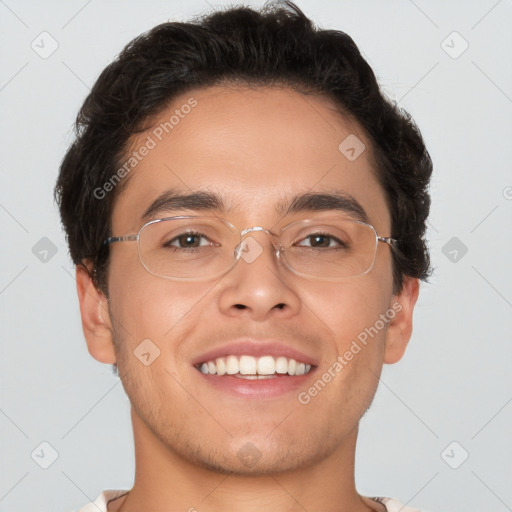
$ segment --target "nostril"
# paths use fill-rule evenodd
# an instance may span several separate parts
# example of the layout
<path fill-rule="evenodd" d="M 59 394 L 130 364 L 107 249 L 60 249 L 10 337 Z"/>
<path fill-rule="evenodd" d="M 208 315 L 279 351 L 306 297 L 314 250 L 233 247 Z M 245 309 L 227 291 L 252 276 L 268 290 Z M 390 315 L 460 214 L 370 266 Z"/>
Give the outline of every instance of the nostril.
<path fill-rule="evenodd" d="M 238 309 L 245 309 L 247 306 L 240 304 L 235 304 L 235 307 Z"/>
<path fill-rule="evenodd" d="M 282 310 L 285 306 L 285 304 L 284 303 L 280 303 L 276 305 L 275 308 L 278 308 Z"/>

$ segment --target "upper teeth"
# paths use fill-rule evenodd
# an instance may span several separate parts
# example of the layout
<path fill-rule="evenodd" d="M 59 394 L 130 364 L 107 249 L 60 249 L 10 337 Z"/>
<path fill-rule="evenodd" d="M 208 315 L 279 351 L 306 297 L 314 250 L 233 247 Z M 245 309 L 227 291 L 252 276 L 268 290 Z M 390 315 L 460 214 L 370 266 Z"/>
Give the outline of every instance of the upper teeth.
<path fill-rule="evenodd" d="M 275 358 L 271 355 L 267 355 L 257 358 L 247 355 L 243 355 L 239 357 L 234 355 L 230 355 L 226 357 L 221 357 L 214 360 L 201 363 L 200 370 L 203 374 L 232 375 L 238 374 L 245 375 L 272 375 L 275 373 L 293 375 L 302 375 L 311 371 L 311 365 L 288 358 L 282 356 Z"/>

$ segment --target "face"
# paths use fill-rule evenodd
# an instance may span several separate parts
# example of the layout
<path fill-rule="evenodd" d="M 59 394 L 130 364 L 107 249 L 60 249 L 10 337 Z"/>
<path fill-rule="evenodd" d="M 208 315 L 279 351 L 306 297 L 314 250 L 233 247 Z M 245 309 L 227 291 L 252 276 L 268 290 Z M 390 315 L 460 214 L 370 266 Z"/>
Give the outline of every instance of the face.
<path fill-rule="evenodd" d="M 168 280 L 151 274 L 141 265 L 135 241 L 111 244 L 108 315 L 104 317 L 105 331 L 86 334 L 91 354 L 105 362 L 117 362 L 122 381 L 133 407 L 135 438 L 158 440 L 170 453 L 207 469 L 245 474 L 285 471 L 309 466 L 336 452 L 355 428 L 373 398 L 383 363 L 399 359 L 408 340 L 411 309 L 402 296 L 393 296 L 391 248 L 379 242 L 375 263 L 369 273 L 339 282 L 321 281 L 296 275 L 278 261 L 267 232 L 253 230 L 249 235 L 264 250 L 254 259 L 241 260 L 227 273 L 215 279 L 189 282 Z M 136 233 L 146 221 L 142 215 L 161 193 L 171 190 L 177 194 L 207 193 L 218 197 L 223 207 L 212 210 L 177 207 L 153 211 L 149 219 L 183 215 L 220 216 L 240 230 L 260 225 L 274 233 L 294 221 L 312 216 L 344 213 L 336 210 L 285 212 L 292 199 L 303 194 L 340 194 L 358 203 L 379 236 L 390 236 L 390 216 L 383 191 L 376 179 L 370 156 L 370 142 L 357 124 L 339 115 L 328 100 L 299 94 L 290 89 L 210 87 L 185 94 L 157 118 L 151 128 L 133 141 L 133 151 L 147 144 L 148 136 L 156 143 L 136 165 L 115 204 L 112 221 L 113 236 Z M 241 355 L 287 357 L 312 366 L 306 375 L 275 375 L 271 378 L 255 380 L 201 373 L 199 366 L 216 358 Z M 353 135 L 366 149 L 356 158 L 338 149 L 343 140 Z M 167 133 L 162 126 L 178 109 L 180 113 Z M 192 109 L 182 108 L 192 97 L 196 103 Z"/>

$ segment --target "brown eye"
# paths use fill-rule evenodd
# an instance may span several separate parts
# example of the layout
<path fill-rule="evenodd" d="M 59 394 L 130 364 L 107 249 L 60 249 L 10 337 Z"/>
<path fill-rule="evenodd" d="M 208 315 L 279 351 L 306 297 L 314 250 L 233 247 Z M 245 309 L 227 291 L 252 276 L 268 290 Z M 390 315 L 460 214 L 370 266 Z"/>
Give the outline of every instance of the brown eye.
<path fill-rule="evenodd" d="M 189 233 L 184 233 L 173 238 L 171 240 L 164 244 L 165 247 L 169 247 L 185 249 L 190 248 L 198 248 L 198 247 L 211 245 L 211 242 L 207 239 L 205 235 L 197 232 L 193 232 Z"/>
<path fill-rule="evenodd" d="M 315 233 L 309 235 L 296 245 L 303 247 L 322 248 L 333 248 L 346 247 L 344 243 L 336 237 L 329 234 Z"/>

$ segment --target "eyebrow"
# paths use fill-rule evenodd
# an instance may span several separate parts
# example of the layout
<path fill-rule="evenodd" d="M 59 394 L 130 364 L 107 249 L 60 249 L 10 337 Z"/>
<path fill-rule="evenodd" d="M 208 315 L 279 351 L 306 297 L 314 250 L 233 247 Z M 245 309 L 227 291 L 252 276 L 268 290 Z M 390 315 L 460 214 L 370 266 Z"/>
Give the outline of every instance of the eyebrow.
<path fill-rule="evenodd" d="M 349 214 L 357 220 L 368 223 L 368 217 L 363 207 L 353 196 L 344 192 L 335 191 L 333 192 L 311 193 L 299 194 L 288 200 L 280 201 L 276 207 L 276 214 L 283 216 L 304 212 L 339 211 Z M 164 192 L 155 199 L 145 211 L 141 217 L 144 223 L 163 214 L 170 214 L 182 210 L 192 210 L 198 212 L 208 212 L 225 213 L 227 209 L 222 197 L 216 194 L 204 191 L 185 193 L 172 189 Z"/>
<path fill-rule="evenodd" d="M 340 211 L 349 214 L 357 220 L 364 222 L 368 222 L 368 217 L 366 212 L 360 203 L 352 195 L 342 192 L 331 192 L 327 193 L 306 193 L 293 197 L 290 203 L 282 203 L 278 209 L 284 215 L 306 211 L 307 212 L 330 211 Z"/>
<path fill-rule="evenodd" d="M 207 192 L 194 192 L 186 194 L 171 189 L 166 191 L 157 197 L 145 211 L 142 216 L 142 221 L 147 221 L 163 213 L 171 213 L 174 211 L 186 209 L 186 210 L 205 211 L 212 211 L 225 212 L 224 202 L 220 196 Z"/>

